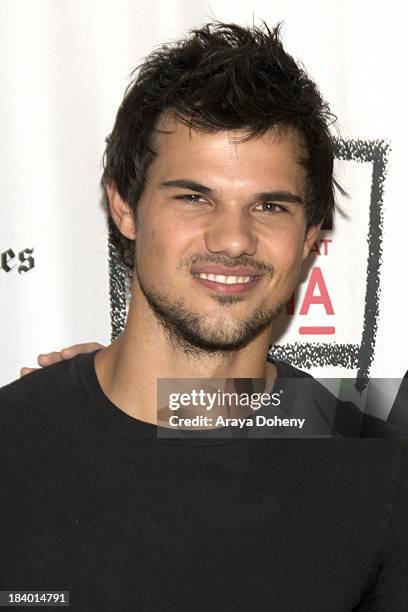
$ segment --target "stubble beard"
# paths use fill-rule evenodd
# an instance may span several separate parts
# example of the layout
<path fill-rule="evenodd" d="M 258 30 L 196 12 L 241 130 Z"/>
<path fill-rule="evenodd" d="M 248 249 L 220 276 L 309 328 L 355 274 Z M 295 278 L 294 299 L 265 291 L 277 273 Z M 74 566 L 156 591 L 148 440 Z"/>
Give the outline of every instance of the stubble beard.
<path fill-rule="evenodd" d="M 285 306 L 288 300 L 271 305 L 264 301 L 257 305 L 252 315 L 245 320 L 237 320 L 223 324 L 220 320 L 206 323 L 205 318 L 197 313 L 188 310 L 182 299 L 172 301 L 166 294 L 149 288 L 138 277 L 138 281 L 141 289 L 152 311 L 163 328 L 170 343 L 190 356 L 199 357 L 220 354 L 224 355 L 245 347 L 275 321 Z M 245 299 L 240 296 L 230 295 L 213 295 L 210 297 L 225 308 Z"/>

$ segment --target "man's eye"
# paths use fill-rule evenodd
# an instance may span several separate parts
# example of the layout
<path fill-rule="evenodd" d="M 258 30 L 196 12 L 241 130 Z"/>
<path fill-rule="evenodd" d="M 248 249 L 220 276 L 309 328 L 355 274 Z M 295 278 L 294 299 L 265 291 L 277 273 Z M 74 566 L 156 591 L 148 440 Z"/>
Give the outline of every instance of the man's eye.
<path fill-rule="evenodd" d="M 199 194 L 185 194 L 176 196 L 175 195 L 175 199 L 181 200 L 189 202 L 193 202 L 193 203 L 202 201 L 205 202 L 207 201 Z"/>
<path fill-rule="evenodd" d="M 262 207 L 262 211 L 264 212 L 271 213 L 279 213 L 286 212 L 286 209 L 284 208 L 280 205 L 273 202 L 263 202 L 257 205 L 258 206 Z"/>

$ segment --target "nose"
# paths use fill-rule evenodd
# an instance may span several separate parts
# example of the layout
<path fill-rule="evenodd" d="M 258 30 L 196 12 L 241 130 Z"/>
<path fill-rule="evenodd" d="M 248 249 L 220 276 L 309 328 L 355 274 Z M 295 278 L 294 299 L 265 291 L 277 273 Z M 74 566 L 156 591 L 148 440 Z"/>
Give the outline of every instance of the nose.
<path fill-rule="evenodd" d="M 221 253 L 233 258 L 239 257 L 243 254 L 252 255 L 256 254 L 257 244 L 257 239 L 251 224 L 251 220 L 247 211 L 234 209 L 228 211 L 224 209 L 223 211 L 218 210 L 213 214 L 209 220 L 209 225 L 205 234 L 205 242 L 208 251 L 214 253 Z"/>

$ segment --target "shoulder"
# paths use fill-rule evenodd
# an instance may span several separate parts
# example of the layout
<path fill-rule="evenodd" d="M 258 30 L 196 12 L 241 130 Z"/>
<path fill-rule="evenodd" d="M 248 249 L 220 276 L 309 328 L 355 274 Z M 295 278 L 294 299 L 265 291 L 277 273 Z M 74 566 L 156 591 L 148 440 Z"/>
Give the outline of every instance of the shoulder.
<path fill-rule="evenodd" d="M 315 380 L 310 374 L 304 371 L 297 368 L 285 361 L 270 358 L 269 356 L 268 361 L 274 364 L 276 368 L 277 372 L 279 378 L 300 378 L 304 379 Z"/>
<path fill-rule="evenodd" d="M 401 442 L 400 461 L 391 475 L 390 482 L 390 493 L 388 499 L 388 518 L 384 522 L 381 537 L 382 542 L 376 565 L 373 568 L 372 574 L 375 579 L 357 609 L 362 611 L 378 609 L 404 611 L 408 609 L 408 441 L 405 437 Z M 383 472 L 379 472 L 379 483 L 384 477 Z"/>
<path fill-rule="evenodd" d="M 370 438 L 399 438 L 404 435 L 401 427 L 395 424 L 373 416 L 368 412 L 362 412 L 359 407 L 350 401 L 343 401 L 337 390 L 330 390 L 329 386 L 336 387 L 336 384 L 327 386 L 309 374 L 283 361 L 273 360 L 278 372 L 278 378 L 290 388 L 291 401 L 297 410 L 306 414 L 310 417 L 311 414 L 318 415 L 330 426 L 332 435 L 343 437 Z M 328 382 L 336 383 L 336 378 L 326 380 Z"/>
<path fill-rule="evenodd" d="M 55 417 L 63 411 L 68 404 L 75 400 L 75 396 L 79 393 L 80 383 L 77 368 L 76 358 L 35 371 L 0 388 L 0 435 L 5 436 L 7 432 L 38 427 L 41 421 L 50 417 Z"/>

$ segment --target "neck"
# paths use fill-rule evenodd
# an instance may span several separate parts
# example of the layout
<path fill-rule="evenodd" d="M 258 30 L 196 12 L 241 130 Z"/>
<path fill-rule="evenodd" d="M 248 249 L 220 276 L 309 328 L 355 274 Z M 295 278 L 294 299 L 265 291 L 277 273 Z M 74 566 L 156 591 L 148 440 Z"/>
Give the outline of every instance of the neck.
<path fill-rule="evenodd" d="M 98 353 L 95 360 L 96 374 L 104 392 L 115 405 L 134 418 L 151 423 L 157 424 L 157 379 L 164 378 L 182 379 L 189 378 L 229 378 L 263 378 L 270 389 L 276 376 L 275 365 L 266 362 L 267 353 L 269 348 L 270 328 L 265 330 L 246 346 L 240 349 L 227 352 L 207 353 L 192 346 L 188 348 L 173 340 L 147 304 L 139 303 L 132 299 L 125 330 L 112 344 Z"/>

